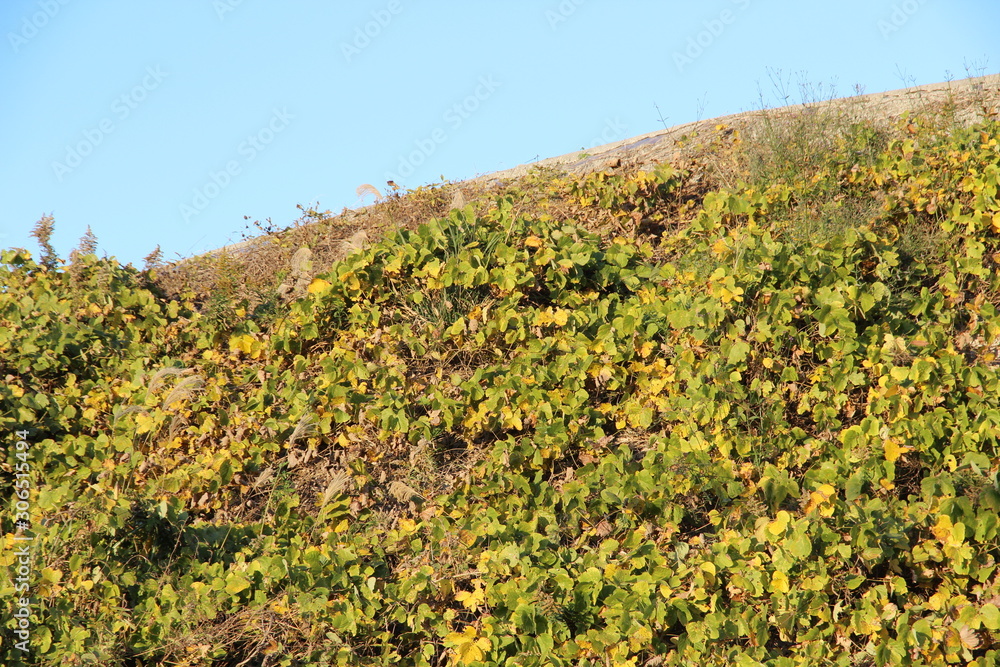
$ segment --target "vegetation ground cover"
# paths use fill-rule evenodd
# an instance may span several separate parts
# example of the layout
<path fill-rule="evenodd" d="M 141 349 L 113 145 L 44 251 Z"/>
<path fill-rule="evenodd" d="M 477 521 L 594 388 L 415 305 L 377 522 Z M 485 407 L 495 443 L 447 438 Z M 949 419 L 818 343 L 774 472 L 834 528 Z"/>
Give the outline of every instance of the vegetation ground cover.
<path fill-rule="evenodd" d="M 13 511 L 4 515 L 2 566 L 15 567 L 15 537 L 32 536 L 32 647 L 26 655 L 14 648 L 15 618 L 7 621 L 0 656 L 39 665 L 769 665 L 996 664 L 1000 639 L 1000 483 L 998 377 L 1000 341 L 1000 124 L 989 108 L 970 126 L 945 109 L 906 117 L 893 127 L 861 121 L 779 128 L 752 137 L 726 126 L 698 138 L 701 154 L 651 170 L 574 176 L 541 170 L 446 215 L 398 227 L 314 277 L 302 298 L 216 299 L 163 288 L 155 274 L 95 256 L 92 238 L 66 263 L 50 252 L 4 251 L 0 268 L 0 425 L 5 435 L 26 431 L 30 449 L 6 448 L 2 493 L 13 499 L 19 462 L 31 469 L 30 528 L 15 528 Z M 0 596 L 14 597 L 14 583 L 4 580 Z"/>

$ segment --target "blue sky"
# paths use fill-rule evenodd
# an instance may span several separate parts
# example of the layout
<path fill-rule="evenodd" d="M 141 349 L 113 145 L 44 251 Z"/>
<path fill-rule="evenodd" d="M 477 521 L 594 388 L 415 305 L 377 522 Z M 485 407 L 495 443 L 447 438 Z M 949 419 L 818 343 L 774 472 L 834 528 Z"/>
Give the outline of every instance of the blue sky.
<path fill-rule="evenodd" d="M 90 225 L 99 240 L 99 252 L 138 265 L 159 243 L 168 261 L 239 241 L 250 217 L 285 227 L 299 217 L 298 203 L 338 211 L 366 204 L 354 191 L 366 182 L 383 190 L 391 177 L 404 187 L 461 179 L 657 130 L 670 125 L 742 111 L 780 103 L 772 72 L 789 81 L 790 102 L 800 102 L 797 79 L 846 97 L 858 86 L 870 93 L 999 71 L 1000 3 L 990 0 L 845 0 L 834 2 L 559 0 L 478 2 L 394 0 L 354 1 L 176 0 L 170 3 L 129 0 L 4 0 L 0 9 L 0 82 L 6 102 L 0 105 L 0 247 L 38 247 L 28 232 L 44 213 L 56 216 L 54 246 L 65 257 Z"/>

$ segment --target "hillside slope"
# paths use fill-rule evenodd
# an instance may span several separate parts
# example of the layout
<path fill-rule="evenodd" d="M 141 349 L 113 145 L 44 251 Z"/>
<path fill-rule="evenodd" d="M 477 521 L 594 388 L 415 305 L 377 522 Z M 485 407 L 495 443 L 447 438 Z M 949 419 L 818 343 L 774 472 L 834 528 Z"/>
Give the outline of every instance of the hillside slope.
<path fill-rule="evenodd" d="M 410 228 L 432 217 L 444 217 L 450 209 L 472 202 L 481 211 L 505 187 L 533 172 L 544 171 L 583 175 L 599 171 L 622 173 L 651 169 L 661 163 L 696 159 L 706 151 L 705 137 L 711 137 L 719 124 L 743 134 L 750 142 L 764 145 L 778 141 L 781 134 L 800 135 L 800 140 L 814 145 L 793 146 L 808 158 L 809 154 L 830 148 L 817 135 L 834 135 L 855 121 L 885 130 L 907 113 L 939 113 L 946 108 L 956 123 L 967 123 L 979 117 L 983 108 L 1000 100 L 1000 74 L 829 100 L 813 99 L 804 91 L 802 104 L 745 112 L 718 118 L 691 122 L 604 145 L 542 160 L 468 180 L 396 192 L 380 186 L 388 194 L 373 205 L 336 214 L 326 211 L 303 209 L 304 216 L 290 229 L 280 230 L 271 224 L 254 223 L 256 229 L 270 232 L 219 249 L 201 257 L 188 258 L 160 268 L 160 285 L 175 295 L 187 288 L 208 296 L 220 280 L 227 289 L 226 271 L 237 273 L 250 284 L 241 296 L 253 303 L 266 298 L 274 275 L 292 273 L 294 253 L 301 247 L 311 248 L 312 275 L 325 270 L 360 244 L 401 226 Z M 731 174 L 726 185 L 736 185 Z"/>
<path fill-rule="evenodd" d="M 455 184 L 406 193 L 346 219 L 313 211 L 299 228 L 267 237 L 254 249 L 142 272 L 80 251 L 69 262 L 10 249 L 0 258 L 0 425 L 9 436 L 2 489 L 15 511 L 3 514 L 0 565 L 17 576 L 0 582 L 0 597 L 16 600 L 0 645 L 0 661 L 36 665 L 769 665 L 996 664 L 1000 649 L 1000 392 L 1000 128 L 995 95 L 985 88 L 961 104 L 950 98 L 893 122 L 839 111 L 778 114 L 753 127 L 721 122 L 687 135 L 672 161 L 576 174 L 551 168 L 463 185 L 464 207 L 452 208 Z M 347 255 L 338 244 L 361 229 L 369 239 Z M 278 269 L 305 245 L 291 276 Z"/>

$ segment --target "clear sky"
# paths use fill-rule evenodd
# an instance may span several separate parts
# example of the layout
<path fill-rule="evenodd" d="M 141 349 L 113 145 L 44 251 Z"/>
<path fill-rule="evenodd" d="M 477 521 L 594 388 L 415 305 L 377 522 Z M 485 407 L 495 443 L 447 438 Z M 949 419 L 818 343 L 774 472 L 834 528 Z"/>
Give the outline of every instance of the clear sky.
<path fill-rule="evenodd" d="M 137 265 L 159 243 L 168 261 L 239 241 L 250 217 L 285 227 L 298 217 L 297 203 L 338 211 L 366 204 L 354 191 L 365 182 L 384 190 L 388 178 L 405 187 L 462 179 L 695 120 L 752 109 L 781 103 L 783 79 L 791 103 L 799 102 L 798 79 L 823 92 L 851 95 L 857 86 L 870 93 L 996 72 L 1000 66 L 1000 4 L 994 0 L 845 0 L 821 2 L 742 0 L 687 2 L 659 0 L 511 0 L 501 1 L 331 0 L 174 0 L 167 2 L 124 0 L 1 0 L 0 9 L 0 247 L 38 247 L 28 233 L 43 213 L 55 215 L 55 249 L 65 257 L 90 225 L 103 253 Z"/>

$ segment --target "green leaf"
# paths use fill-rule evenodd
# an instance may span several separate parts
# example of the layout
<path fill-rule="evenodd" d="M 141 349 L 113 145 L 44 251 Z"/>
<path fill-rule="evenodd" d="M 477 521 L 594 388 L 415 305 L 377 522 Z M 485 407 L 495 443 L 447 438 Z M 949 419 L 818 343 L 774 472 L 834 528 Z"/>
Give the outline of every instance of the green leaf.
<path fill-rule="evenodd" d="M 875 303 L 875 297 L 869 293 L 863 292 L 860 296 L 860 303 L 862 312 L 866 313 L 871 310 Z"/>
<path fill-rule="evenodd" d="M 791 537 L 787 539 L 785 545 L 792 554 L 800 559 L 806 559 L 811 555 L 812 549 L 812 545 L 804 520 L 796 523 L 795 531 Z"/>
<path fill-rule="evenodd" d="M 730 347 L 728 357 L 728 363 L 735 365 L 742 362 L 750 352 L 750 344 L 743 340 L 735 340 Z"/>
<path fill-rule="evenodd" d="M 226 580 L 225 591 L 233 595 L 236 595 L 250 587 L 250 582 L 245 578 L 238 574 L 231 574 Z"/>
<path fill-rule="evenodd" d="M 867 475 L 863 470 L 859 470 L 848 479 L 845 485 L 845 501 L 852 502 L 861 496 Z"/>
<path fill-rule="evenodd" d="M 1000 630 L 1000 609 L 995 605 L 991 603 L 986 603 L 979 608 L 979 613 L 985 627 L 993 631 Z"/>

